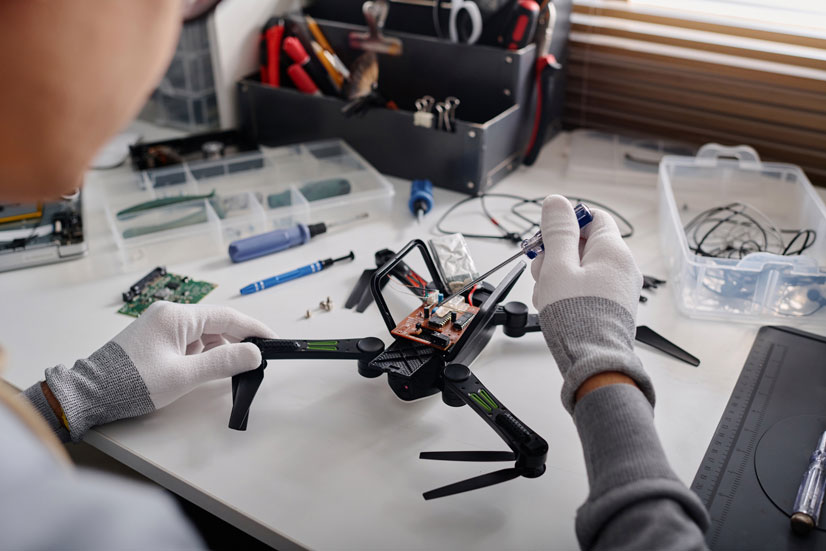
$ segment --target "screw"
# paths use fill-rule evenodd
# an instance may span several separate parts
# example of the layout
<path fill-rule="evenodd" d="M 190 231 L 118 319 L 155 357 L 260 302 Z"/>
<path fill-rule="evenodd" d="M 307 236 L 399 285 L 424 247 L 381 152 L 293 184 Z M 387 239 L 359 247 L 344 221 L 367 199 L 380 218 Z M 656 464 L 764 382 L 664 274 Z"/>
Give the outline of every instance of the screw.
<path fill-rule="evenodd" d="M 513 59 L 512 56 L 507 56 L 503 59 L 505 59 L 505 62 L 509 64 L 512 63 Z"/>
<path fill-rule="evenodd" d="M 311 318 L 312 314 L 310 310 L 308 308 L 305 313 L 304 318 L 307 319 Z"/>
<path fill-rule="evenodd" d="M 503 90 L 504 95 L 509 96 L 511 95 L 511 90 L 506 88 L 504 91 Z"/>
<path fill-rule="evenodd" d="M 470 138 L 474 138 L 476 137 L 476 133 L 474 130 L 470 130 L 468 133 L 468 137 Z"/>
<path fill-rule="evenodd" d="M 467 186 L 469 189 L 473 189 L 475 187 L 475 183 L 471 181 L 470 180 L 467 184 Z"/>

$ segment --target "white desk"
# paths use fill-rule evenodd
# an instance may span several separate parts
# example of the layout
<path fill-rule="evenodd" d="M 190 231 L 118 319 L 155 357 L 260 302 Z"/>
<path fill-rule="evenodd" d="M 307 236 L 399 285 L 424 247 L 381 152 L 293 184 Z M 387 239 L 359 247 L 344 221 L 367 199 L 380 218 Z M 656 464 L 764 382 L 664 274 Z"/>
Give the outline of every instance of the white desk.
<path fill-rule="evenodd" d="M 385 380 L 358 377 L 355 362 L 272 362 L 251 411 L 248 431 L 239 433 L 226 428 L 231 404 L 229 380 L 204 385 L 165 409 L 137 419 L 116 422 L 90 431 L 87 442 L 196 504 L 279 549 L 305 548 L 322 549 L 575 549 L 574 516 L 588 489 L 578 436 L 559 399 L 561 378 L 540 334 L 510 340 L 499 331 L 472 367 L 475 373 L 512 410 L 550 443 L 546 474 L 536 480 L 521 479 L 466 494 L 425 502 L 421 492 L 505 466 L 497 464 L 422 461 L 417 456 L 423 450 L 507 449 L 497 436 L 468 408 L 447 408 L 436 395 L 410 404 L 396 399 Z M 436 218 L 461 195 L 436 189 L 436 207 L 418 228 L 406 208 L 409 184 L 398 181 L 394 212 L 315 239 L 311 245 L 233 266 L 224 254 L 168 266 L 171 271 L 220 284 L 204 302 L 232 306 L 269 324 L 284 337 L 341 338 L 375 335 L 391 342 L 375 305 L 362 314 L 340 308 L 362 270 L 372 265 L 374 251 L 386 247 L 397 249 L 414 237 L 431 237 Z M 146 271 L 144 267 L 126 272 L 119 267 L 95 191 L 100 182 L 89 183 L 86 206 L 91 255 L 79 261 L 0 274 L 0 340 L 8 353 L 7 380 L 21 389 L 42 378 L 44 368 L 89 355 L 132 320 L 116 313 L 121 292 Z M 701 358 L 697 369 L 642 346 L 638 351 L 658 390 L 657 423 L 667 453 L 680 479 L 690 484 L 756 334 L 755 326 L 694 321 L 678 315 L 667 285 L 639 307 L 639 323 L 648 325 Z M 637 233 L 628 241 L 644 273 L 666 276 L 658 238 L 655 175 L 637 185 L 621 187 L 563 181 L 565 137 L 545 148 L 536 166 L 511 175 L 495 189 L 535 197 L 553 193 L 579 194 L 614 206 L 635 224 Z M 320 259 L 345 253 L 353 249 L 357 261 L 250 296 L 237 296 L 241 285 Z M 514 250 L 504 242 L 469 241 L 477 266 L 489 267 Z M 532 279 L 526 271 L 508 298 L 530 304 Z M 329 295 L 338 306 L 333 312 L 300 319 L 302 312 Z M 489 232 L 490 226 L 477 216 L 456 218 Z"/>

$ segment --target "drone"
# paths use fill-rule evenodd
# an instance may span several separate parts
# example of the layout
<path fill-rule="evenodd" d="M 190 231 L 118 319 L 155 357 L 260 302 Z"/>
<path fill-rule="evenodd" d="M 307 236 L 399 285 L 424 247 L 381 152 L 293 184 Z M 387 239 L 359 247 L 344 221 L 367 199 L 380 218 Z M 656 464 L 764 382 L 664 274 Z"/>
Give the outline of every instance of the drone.
<path fill-rule="evenodd" d="M 330 340 L 302 340 L 249 338 L 244 341 L 255 344 L 261 350 L 262 362 L 258 368 L 232 377 L 232 408 L 228 428 L 242 431 L 246 430 L 252 403 L 262 381 L 269 360 L 342 359 L 356 360 L 358 374 L 369 379 L 386 374 L 390 389 L 403 401 L 412 401 L 439 393 L 444 403 L 452 407 L 468 406 L 484 420 L 509 447 L 510 451 L 442 451 L 420 452 L 420 459 L 454 461 L 489 462 L 514 461 L 513 466 L 457 482 L 423 493 L 425 501 L 491 486 L 520 477 L 536 478 L 544 474 L 549 445 L 544 439 L 524 423 L 491 392 L 468 367 L 486 346 L 500 325 L 507 336 L 517 338 L 531 332 L 541 331 L 537 314 L 531 314 L 523 302 L 502 303 L 526 268 L 525 261 L 518 262 L 496 287 L 485 281 L 440 305 L 441 296 L 449 296 L 449 290 L 424 242 L 416 238 L 395 254 L 385 249 L 376 253 L 376 270 L 366 270 L 359 282 L 369 279 L 369 291 L 393 339 L 388 347 L 377 337 Z M 391 276 L 403 282 L 423 303 L 398 324 L 393 317 L 381 292 Z M 403 261 L 414 248 L 420 251 L 431 278 L 428 283 Z M 660 340 L 673 347 L 677 347 L 655 333 L 650 343 L 663 350 Z M 355 297 L 355 302 L 370 304 L 366 297 Z"/>

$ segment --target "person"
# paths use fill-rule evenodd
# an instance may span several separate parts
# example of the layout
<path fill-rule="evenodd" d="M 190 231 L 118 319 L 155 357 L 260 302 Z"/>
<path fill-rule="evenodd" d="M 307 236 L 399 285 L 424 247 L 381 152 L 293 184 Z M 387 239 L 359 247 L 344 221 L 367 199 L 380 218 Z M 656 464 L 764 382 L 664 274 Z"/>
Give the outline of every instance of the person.
<path fill-rule="evenodd" d="M 169 498 L 159 491 L 71 468 L 59 441 L 80 441 L 93 426 L 151 412 L 166 405 L 205 381 L 226 377 L 257 367 L 262 359 L 256 347 L 239 341 L 248 336 L 274 337 L 271 328 L 230 308 L 158 303 L 86 359 L 46 369 L 44 379 L 15 396 L 5 387 L 0 394 L 0 521 L 0 547 L 12 549 L 200 548 L 203 543 Z M 533 299 L 547 343 L 563 376 L 562 398 L 580 433 L 590 487 L 589 498 L 577 513 L 576 530 L 582 549 L 702 549 L 708 518 L 698 498 L 679 481 L 669 466 L 653 424 L 654 390 L 633 349 L 636 309 L 642 277 L 612 218 L 599 210 L 581 236 L 570 202 L 551 196 L 544 203 L 541 222 L 546 251 L 530 267 L 536 281 Z M 8 0 L 0 3 L 0 65 L 5 70 L 0 117 L 0 200 L 46 199 L 76 189 L 95 152 L 136 113 L 169 62 L 182 12 L 182 3 L 165 0 L 50 2 L 46 0 Z"/>

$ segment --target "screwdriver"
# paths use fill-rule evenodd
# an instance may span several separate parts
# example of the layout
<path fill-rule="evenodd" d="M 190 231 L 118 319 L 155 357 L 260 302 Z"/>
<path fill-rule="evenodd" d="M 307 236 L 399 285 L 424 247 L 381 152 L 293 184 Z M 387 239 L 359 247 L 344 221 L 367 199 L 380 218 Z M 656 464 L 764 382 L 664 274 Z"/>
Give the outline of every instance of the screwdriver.
<path fill-rule="evenodd" d="M 507 259 L 484 274 L 476 278 L 472 281 L 464 286 L 456 292 L 448 296 L 436 305 L 439 306 L 451 299 L 462 294 L 500 269 L 524 254 L 530 259 L 534 258 L 540 253 L 544 251 L 544 245 L 540 230 L 535 235 L 528 239 L 522 241 L 519 252 Z M 589 208 L 584 203 L 578 203 L 574 209 L 579 227 L 583 228 L 593 220 L 593 216 Z"/>
<path fill-rule="evenodd" d="M 411 191 L 408 206 L 410 210 L 417 218 L 418 223 L 421 224 L 423 215 L 428 213 L 432 209 L 433 205 L 432 185 L 431 180 L 413 180 L 411 184 Z"/>
<path fill-rule="evenodd" d="M 291 271 L 268 278 L 248 285 L 240 289 L 240 294 L 245 295 L 250 294 L 308 275 L 319 272 L 336 263 L 345 260 L 354 260 L 354 254 L 352 251 L 347 255 L 336 259 L 330 258 L 318 261 Z"/>
<path fill-rule="evenodd" d="M 354 217 L 332 223 L 319 223 L 307 225 L 300 223 L 288 228 L 280 229 L 238 240 L 231 243 L 228 250 L 231 260 L 237 263 L 260 257 L 304 244 L 317 235 L 324 233 L 330 228 L 350 223 L 367 217 L 369 213 L 363 213 Z"/>
<path fill-rule="evenodd" d="M 800 534 L 805 534 L 814 528 L 818 526 L 820 515 L 826 489 L 826 432 L 824 432 L 819 439 L 817 447 L 810 458 L 810 462 L 802 478 L 793 507 L 794 512 L 791 517 L 791 524 L 794 531 Z"/>

